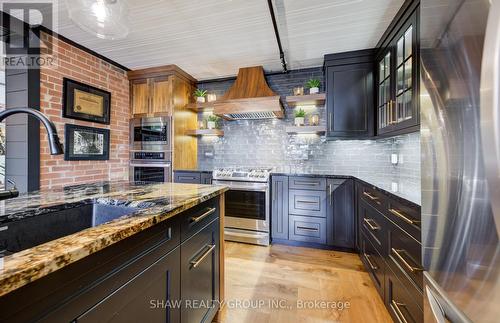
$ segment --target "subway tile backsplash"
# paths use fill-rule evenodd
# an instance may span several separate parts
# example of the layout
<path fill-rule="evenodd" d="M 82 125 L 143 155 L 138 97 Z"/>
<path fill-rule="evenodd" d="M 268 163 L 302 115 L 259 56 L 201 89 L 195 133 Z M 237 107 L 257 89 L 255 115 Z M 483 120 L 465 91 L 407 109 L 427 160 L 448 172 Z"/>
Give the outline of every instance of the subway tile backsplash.
<path fill-rule="evenodd" d="M 312 135 L 290 135 L 285 132 L 285 127 L 293 124 L 294 110 L 285 106 L 286 114 L 285 119 L 222 121 L 222 127 L 225 133 L 224 137 L 200 137 L 198 143 L 198 165 L 200 169 L 210 170 L 215 167 L 236 166 L 252 166 L 273 167 L 278 170 L 304 172 L 329 172 L 340 175 L 350 175 L 362 177 L 371 176 L 397 178 L 404 178 L 405 182 L 420 187 L 420 134 L 415 133 L 377 140 L 349 140 L 327 141 L 324 136 Z M 267 80 L 271 88 L 281 96 L 291 95 L 293 87 L 302 85 L 311 77 L 319 78 L 323 82 L 322 68 L 309 69 L 293 71 L 287 74 L 278 74 L 267 76 Z M 201 82 L 198 86 L 221 97 L 234 81 Z M 305 112 L 320 114 L 320 124 L 325 125 L 325 107 L 316 108 L 310 107 Z M 398 165 L 391 165 L 391 154 L 398 154 Z"/>

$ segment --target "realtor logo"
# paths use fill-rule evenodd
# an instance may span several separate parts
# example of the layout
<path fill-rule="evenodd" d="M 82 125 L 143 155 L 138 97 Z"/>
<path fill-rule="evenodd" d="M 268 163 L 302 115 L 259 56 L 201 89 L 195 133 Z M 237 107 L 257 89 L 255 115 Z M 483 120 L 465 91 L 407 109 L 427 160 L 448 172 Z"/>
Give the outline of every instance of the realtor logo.
<path fill-rule="evenodd" d="M 42 26 L 50 30 L 54 31 L 57 5 L 57 0 L 52 0 L 36 1 L 26 0 L 21 2 L 18 0 L 0 0 L 0 9 L 5 13 L 4 16 L 3 26 L 8 37 L 1 37 L 5 44 L 5 52 L 7 57 L 3 59 L 5 67 L 22 68 L 38 68 L 42 65 L 52 64 L 54 58 L 48 58 L 53 52 L 51 42 L 43 41 L 35 31 Z"/>

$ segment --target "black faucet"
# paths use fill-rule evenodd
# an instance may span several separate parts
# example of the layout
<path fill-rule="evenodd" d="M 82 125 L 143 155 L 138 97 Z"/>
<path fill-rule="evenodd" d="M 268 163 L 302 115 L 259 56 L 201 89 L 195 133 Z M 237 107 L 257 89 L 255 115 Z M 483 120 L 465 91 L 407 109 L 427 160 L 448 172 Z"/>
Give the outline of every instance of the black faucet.
<path fill-rule="evenodd" d="M 43 123 L 48 135 L 49 145 L 51 155 L 58 155 L 63 154 L 63 148 L 60 142 L 55 125 L 47 118 L 44 114 L 37 110 L 29 108 L 11 108 L 0 112 L 0 123 L 9 116 L 15 114 L 22 114 L 20 113 L 31 115 L 33 116 Z M 14 185 L 13 189 L 7 190 L 0 190 L 0 200 L 2 200 L 19 196 L 19 192 Z"/>

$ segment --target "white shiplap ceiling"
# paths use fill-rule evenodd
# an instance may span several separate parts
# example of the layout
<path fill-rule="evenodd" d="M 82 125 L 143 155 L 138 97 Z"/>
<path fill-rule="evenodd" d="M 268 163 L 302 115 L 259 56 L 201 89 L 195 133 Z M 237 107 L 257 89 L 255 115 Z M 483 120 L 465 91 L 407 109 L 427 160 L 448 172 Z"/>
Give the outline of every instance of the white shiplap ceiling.
<path fill-rule="evenodd" d="M 266 0 L 128 0 L 130 32 L 126 39 L 112 41 L 100 39 L 79 29 L 69 19 L 66 4 L 71 5 L 72 0 L 59 0 L 58 18 L 55 31 L 129 68 L 134 69 L 170 64 L 175 64 L 200 80 L 236 75 L 239 67 L 263 65 L 266 71 L 281 71 L 278 49 Z M 324 54 L 374 47 L 402 4 L 402 0 L 274 0 L 276 16 L 289 69 L 295 69 L 322 65 Z"/>

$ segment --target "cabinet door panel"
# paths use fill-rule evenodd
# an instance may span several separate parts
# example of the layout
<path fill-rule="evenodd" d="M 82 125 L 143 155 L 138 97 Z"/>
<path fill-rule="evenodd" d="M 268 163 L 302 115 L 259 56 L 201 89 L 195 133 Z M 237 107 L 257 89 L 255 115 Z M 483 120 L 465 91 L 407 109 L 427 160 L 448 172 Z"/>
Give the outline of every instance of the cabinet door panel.
<path fill-rule="evenodd" d="M 131 97 L 132 113 L 135 117 L 135 115 L 141 115 L 149 113 L 149 99 L 150 101 L 149 84 L 145 78 L 144 80 L 136 80 L 131 82 Z"/>
<path fill-rule="evenodd" d="M 368 238 L 362 233 L 361 236 L 360 257 L 364 265 L 371 277 L 374 284 L 382 299 L 384 299 L 385 280 L 385 276 L 386 266 L 382 256 L 380 255 L 370 242 Z"/>
<path fill-rule="evenodd" d="M 218 220 L 215 220 L 199 232 L 184 242 L 181 246 L 181 292 L 183 303 L 181 314 L 181 323 L 199 323 L 208 320 L 210 322 L 218 307 L 209 307 L 216 305 L 213 301 L 219 300 L 219 226 Z"/>
<path fill-rule="evenodd" d="M 286 176 L 272 176 L 272 199 L 271 222 L 271 228 L 272 238 L 277 239 L 289 239 L 288 223 L 289 219 L 288 210 L 288 182 L 289 178 Z"/>
<path fill-rule="evenodd" d="M 290 240 L 296 241 L 317 243 L 324 244 L 326 243 L 326 219 L 322 218 L 315 218 L 311 217 L 290 215 L 289 234 Z"/>
<path fill-rule="evenodd" d="M 180 254 L 180 248 L 178 247 L 154 263 L 136 276 L 131 280 L 76 319 L 77 322 L 138 322 L 142 321 L 153 322 L 179 322 L 179 310 L 175 306 L 169 307 L 168 305 L 180 300 L 180 270 L 179 266 Z"/>
<path fill-rule="evenodd" d="M 364 63 L 362 64 L 344 65 L 327 67 L 327 84 L 328 88 L 327 99 L 328 118 L 327 122 L 328 128 L 328 136 L 333 137 L 364 137 L 373 135 L 373 63 Z"/>
<path fill-rule="evenodd" d="M 152 86 L 152 100 L 151 113 L 158 115 L 172 115 L 172 100 L 171 93 L 173 93 L 172 86 L 172 76 L 167 78 L 157 78 L 151 80 Z"/>
<path fill-rule="evenodd" d="M 354 248 L 355 237 L 354 228 L 354 210 L 353 206 L 354 200 L 354 195 L 353 180 L 346 180 L 340 185 L 336 184 L 336 180 L 328 179 L 328 189 L 329 195 L 327 199 L 328 206 L 327 209 L 327 244 L 335 247 Z"/>
<path fill-rule="evenodd" d="M 326 191 L 313 191 L 290 189 L 289 192 L 289 210 L 288 208 L 290 214 L 301 215 L 315 217 L 326 217 Z"/>

